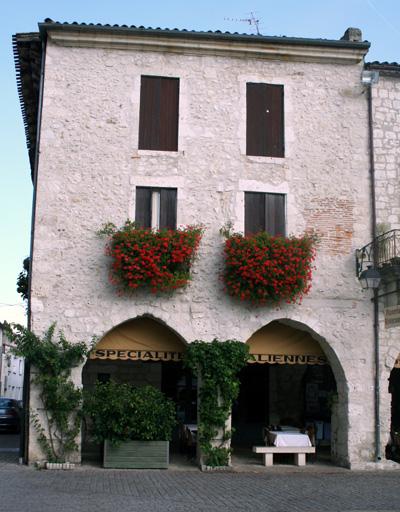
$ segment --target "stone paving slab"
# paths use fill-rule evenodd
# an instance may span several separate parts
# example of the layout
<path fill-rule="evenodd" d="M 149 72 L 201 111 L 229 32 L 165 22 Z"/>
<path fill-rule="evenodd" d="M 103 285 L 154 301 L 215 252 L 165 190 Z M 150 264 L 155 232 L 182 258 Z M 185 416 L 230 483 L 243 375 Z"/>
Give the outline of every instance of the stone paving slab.
<path fill-rule="evenodd" d="M 159 511 L 196 512 L 260 511 L 267 512 L 333 512 L 400 511 L 400 471 L 372 472 L 357 472 L 346 470 L 333 473 L 327 473 L 271 470 L 267 472 L 202 473 L 198 471 L 152 470 L 105 470 L 100 468 L 84 467 L 69 471 L 56 471 L 38 470 L 17 464 L 15 459 L 10 459 L 11 454 L 0 453 L 0 512 L 107 512 L 155 512 Z"/>

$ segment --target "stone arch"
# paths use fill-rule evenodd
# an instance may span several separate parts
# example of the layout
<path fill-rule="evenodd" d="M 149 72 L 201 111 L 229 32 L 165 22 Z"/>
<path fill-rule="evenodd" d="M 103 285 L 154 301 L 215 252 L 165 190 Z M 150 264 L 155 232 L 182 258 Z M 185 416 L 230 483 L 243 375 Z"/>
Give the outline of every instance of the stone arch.
<path fill-rule="evenodd" d="M 143 313 L 131 318 L 126 319 L 119 322 L 118 324 L 110 326 L 99 338 L 97 344 L 102 340 L 112 331 L 127 323 L 139 321 L 142 319 L 148 319 L 161 326 L 165 328 L 172 333 L 181 341 L 183 345 L 187 346 L 188 344 L 187 340 L 173 327 L 170 326 L 167 321 L 162 318 L 163 317 L 156 316 L 151 313 Z"/>
<path fill-rule="evenodd" d="M 82 387 L 90 390 L 95 386 L 97 381 L 105 382 L 113 380 L 119 383 L 128 383 L 136 387 L 151 385 L 162 391 L 167 396 L 176 402 L 177 412 L 183 414 L 183 419 L 188 423 L 193 423 L 191 415 L 197 415 L 197 404 L 191 402 L 192 397 L 187 390 L 191 391 L 195 381 L 194 395 L 197 399 L 197 382 L 189 372 L 183 367 L 182 356 L 188 343 L 176 330 L 172 328 L 164 321 L 150 314 L 143 314 L 122 322 L 108 329 L 97 342 L 81 371 Z M 83 460 L 99 460 L 99 447 L 90 436 L 90 429 L 83 424 L 81 446 L 81 453 Z"/>
<path fill-rule="evenodd" d="M 176 357 L 176 353 L 181 354 L 187 346 L 187 341 L 174 329 L 169 326 L 165 321 L 150 314 L 143 314 L 127 320 L 123 321 L 107 330 L 99 339 L 90 354 L 89 359 L 132 360 L 151 360 L 158 361 L 167 360 Z"/>
<path fill-rule="evenodd" d="M 334 374 L 337 385 L 340 385 L 347 394 L 348 388 L 347 380 L 345 374 L 343 367 L 335 351 L 326 339 L 326 338 L 319 334 L 312 328 L 302 322 L 286 318 L 278 318 L 277 321 L 295 328 L 302 331 L 308 332 L 314 340 L 318 342 L 327 358 Z"/>
<path fill-rule="evenodd" d="M 332 459 L 338 464 L 347 466 L 349 463 L 348 430 L 348 385 L 344 369 L 335 350 L 324 337 L 308 325 L 298 320 L 282 317 L 278 317 L 263 325 L 262 325 L 251 334 L 246 341 L 247 343 L 253 335 L 275 322 L 288 326 L 298 331 L 302 331 L 310 335 L 310 338 L 316 342 L 325 356 L 330 366 L 336 383 L 337 395 L 338 399 L 332 408 L 332 432 L 335 437 L 332 444 Z"/>

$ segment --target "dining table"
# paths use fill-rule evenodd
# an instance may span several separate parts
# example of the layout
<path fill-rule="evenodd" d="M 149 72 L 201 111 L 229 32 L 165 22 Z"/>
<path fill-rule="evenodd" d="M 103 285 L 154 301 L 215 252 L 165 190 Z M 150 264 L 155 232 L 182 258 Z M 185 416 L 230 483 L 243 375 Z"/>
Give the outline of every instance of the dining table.
<path fill-rule="evenodd" d="M 267 432 L 268 441 L 270 445 L 278 447 L 311 447 L 312 444 L 308 435 L 299 431 L 294 431 L 292 430 L 288 431 L 282 430 L 276 431 L 272 430 Z"/>

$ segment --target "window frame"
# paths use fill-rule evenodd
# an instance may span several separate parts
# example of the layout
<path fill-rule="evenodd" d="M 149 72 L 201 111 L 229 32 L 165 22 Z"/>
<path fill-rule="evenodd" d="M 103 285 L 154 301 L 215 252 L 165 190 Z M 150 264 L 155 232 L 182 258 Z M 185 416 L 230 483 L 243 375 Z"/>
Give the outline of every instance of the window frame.
<path fill-rule="evenodd" d="M 246 106 L 246 135 L 245 139 L 246 147 L 246 156 L 255 157 L 285 158 L 285 86 L 282 84 L 261 82 L 247 81 L 245 98 Z M 273 108 L 273 114 L 276 118 L 275 125 L 268 122 L 267 116 L 263 116 L 261 112 L 265 108 L 266 114 L 270 114 Z M 275 110 L 275 105 L 278 100 L 279 103 Z"/>
<path fill-rule="evenodd" d="M 178 187 L 154 187 L 137 185 L 135 191 L 136 195 L 135 210 L 135 221 L 141 227 L 149 229 L 177 229 L 177 214 L 178 192 Z M 138 221 L 138 190 L 144 190 L 150 193 L 150 200 L 146 199 L 148 204 L 145 206 L 151 208 L 142 217 L 150 222 L 140 223 Z M 168 211 L 168 207 L 164 207 L 167 209 L 163 212 L 163 202 L 168 202 L 172 197 L 168 198 L 168 194 L 171 190 L 175 193 L 173 198 L 174 204 L 173 211 Z M 174 222 L 169 225 L 162 225 L 168 223 L 163 221 L 163 215 L 167 218 L 173 216 Z M 164 195 L 165 191 L 167 194 Z"/>
<path fill-rule="evenodd" d="M 139 117 L 138 150 L 143 151 L 156 151 L 177 152 L 179 143 L 179 110 L 180 88 L 180 78 L 154 75 L 141 75 L 140 80 Z M 171 84 L 175 84 L 174 88 Z"/>
<path fill-rule="evenodd" d="M 287 236 L 287 194 L 279 192 L 249 191 L 244 191 L 244 232 L 245 236 L 250 236 L 262 231 L 264 231 L 274 236 Z M 259 205 L 263 204 L 263 212 L 258 213 L 259 218 L 263 218 L 263 226 L 256 230 L 255 231 L 251 229 L 251 221 L 249 221 L 249 212 L 253 206 L 248 200 L 251 196 L 256 197 L 263 198 L 263 203 L 259 202 Z M 273 197 L 277 204 L 282 200 L 281 218 L 282 216 L 281 223 L 279 221 L 279 212 L 273 222 L 268 220 L 268 211 L 272 206 L 272 201 L 268 206 L 268 199 Z M 268 228 L 268 222 L 278 224 L 273 233 Z M 283 228 L 283 232 L 279 232 L 279 223 Z"/>

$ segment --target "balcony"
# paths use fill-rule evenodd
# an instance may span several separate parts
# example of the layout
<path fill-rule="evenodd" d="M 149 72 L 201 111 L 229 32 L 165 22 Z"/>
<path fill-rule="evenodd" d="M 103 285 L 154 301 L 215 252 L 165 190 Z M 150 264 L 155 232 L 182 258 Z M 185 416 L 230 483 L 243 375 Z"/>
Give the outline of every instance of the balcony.
<path fill-rule="evenodd" d="M 400 229 L 394 229 L 376 237 L 374 241 L 361 248 L 356 251 L 356 266 L 357 276 L 360 277 L 361 273 L 369 267 L 373 267 L 378 269 L 383 279 L 387 282 L 400 279 Z"/>

